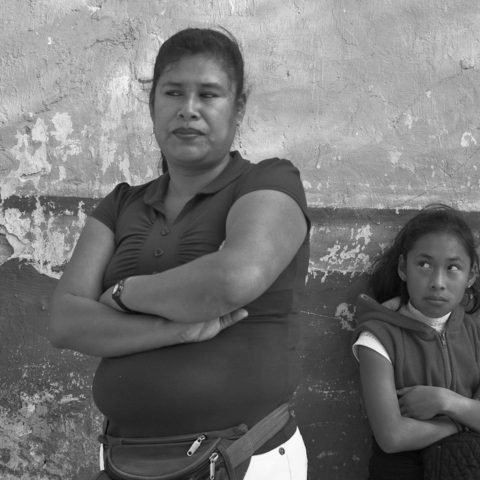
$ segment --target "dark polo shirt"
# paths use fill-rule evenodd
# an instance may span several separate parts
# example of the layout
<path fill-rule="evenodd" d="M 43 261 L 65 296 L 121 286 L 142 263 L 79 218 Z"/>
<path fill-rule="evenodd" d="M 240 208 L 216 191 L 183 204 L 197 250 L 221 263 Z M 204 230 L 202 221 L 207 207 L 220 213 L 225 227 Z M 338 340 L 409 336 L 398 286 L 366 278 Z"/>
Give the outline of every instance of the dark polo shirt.
<path fill-rule="evenodd" d="M 303 289 L 308 268 L 309 246 L 308 236 L 292 261 L 268 290 L 246 307 L 250 316 L 208 341 L 171 346 L 127 356 L 102 359 L 96 373 L 93 388 L 95 403 L 110 421 L 110 434 L 128 436 L 150 436 L 173 435 L 219 429 L 242 423 L 252 425 L 281 403 L 289 400 L 299 380 L 298 356 L 295 350 L 298 326 L 294 316 L 299 311 L 299 297 Z M 103 277 L 105 289 L 127 276 L 161 272 L 189 262 L 201 256 L 218 250 L 225 238 L 226 217 L 233 203 L 243 195 L 256 190 L 276 190 L 286 193 L 298 203 L 308 221 L 306 201 L 298 170 L 287 160 L 271 159 L 255 164 L 246 161 L 237 153 L 233 153 L 229 164 L 215 179 L 187 203 L 172 225 L 166 223 L 163 201 L 169 180 L 168 173 L 144 185 L 132 187 L 125 183 L 118 185 L 98 206 L 91 216 L 102 222 L 114 232 L 116 249 Z"/>

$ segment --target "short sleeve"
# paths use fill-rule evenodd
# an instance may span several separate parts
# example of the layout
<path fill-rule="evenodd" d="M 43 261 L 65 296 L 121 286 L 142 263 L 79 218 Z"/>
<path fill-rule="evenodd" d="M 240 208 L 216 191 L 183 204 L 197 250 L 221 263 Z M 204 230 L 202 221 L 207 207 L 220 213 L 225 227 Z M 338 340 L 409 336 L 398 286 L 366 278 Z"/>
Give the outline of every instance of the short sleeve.
<path fill-rule="evenodd" d="M 120 183 L 105 197 L 99 203 L 92 213 L 91 216 L 104 224 L 111 230 L 115 232 L 119 212 L 124 202 L 125 196 L 130 187 L 127 183 Z"/>
<path fill-rule="evenodd" d="M 241 178 L 237 185 L 236 192 L 236 199 L 248 193 L 259 190 L 274 190 L 282 192 L 293 198 L 299 206 L 304 214 L 310 229 L 310 220 L 308 215 L 307 204 L 305 193 L 301 180 L 299 170 L 289 161 L 284 159 L 275 158 L 265 160 L 253 165 L 251 169 Z"/>
<path fill-rule="evenodd" d="M 366 330 L 362 331 L 355 343 L 352 346 L 352 350 L 356 360 L 359 361 L 358 354 L 358 346 L 364 346 L 371 349 L 375 351 L 387 359 L 391 364 L 391 360 L 389 355 L 385 348 L 378 338 L 372 333 Z"/>

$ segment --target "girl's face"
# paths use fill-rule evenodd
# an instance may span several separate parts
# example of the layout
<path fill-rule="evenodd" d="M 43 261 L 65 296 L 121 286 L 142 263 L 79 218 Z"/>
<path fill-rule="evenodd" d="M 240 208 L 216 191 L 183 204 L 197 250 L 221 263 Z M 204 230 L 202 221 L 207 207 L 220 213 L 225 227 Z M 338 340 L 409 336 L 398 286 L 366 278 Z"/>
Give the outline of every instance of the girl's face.
<path fill-rule="evenodd" d="M 201 54 L 186 56 L 165 69 L 159 78 L 155 93 L 155 100 L 152 115 L 155 137 L 171 169 L 196 170 L 207 170 L 228 160 L 237 125 L 243 117 L 244 109 L 244 99 L 236 99 L 236 86 L 230 79 L 222 65 L 214 58 Z"/>
<path fill-rule="evenodd" d="M 406 259 L 402 255 L 399 260 L 398 273 L 400 277 L 406 284 L 411 303 L 415 308 L 428 317 L 437 318 L 448 314 L 462 301 L 466 288 L 472 285 L 475 280 L 475 274 L 472 268 L 471 262 L 464 246 L 455 235 L 448 233 L 433 233 L 422 236 L 408 253 Z"/>

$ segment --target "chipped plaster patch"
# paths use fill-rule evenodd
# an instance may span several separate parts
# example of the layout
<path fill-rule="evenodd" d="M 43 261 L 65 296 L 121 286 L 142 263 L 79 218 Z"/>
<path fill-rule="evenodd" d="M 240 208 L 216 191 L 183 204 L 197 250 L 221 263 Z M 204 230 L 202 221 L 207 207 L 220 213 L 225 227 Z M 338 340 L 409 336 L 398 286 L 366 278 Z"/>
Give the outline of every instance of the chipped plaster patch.
<path fill-rule="evenodd" d="M 0 184 L 0 197 L 7 198 L 18 193 L 18 189 L 29 182 L 35 190 L 40 191 L 40 181 L 48 177 L 52 170 L 52 159 L 59 158 L 64 164 L 69 157 L 81 154 L 80 141 L 70 137 L 74 132 L 70 114 L 66 112 L 58 112 L 52 117 L 50 126 L 43 118 L 38 117 L 32 129 L 26 133 L 17 130 L 16 137 L 16 144 L 8 151 L 18 164 L 17 168 L 9 172 L 2 180 Z M 58 183 L 64 181 L 66 177 L 66 170 L 59 167 Z M 50 145 L 52 140 L 58 143 L 54 146 Z"/>
<path fill-rule="evenodd" d="M 319 258 L 314 265 L 315 270 L 324 272 L 321 282 L 325 282 L 329 273 L 334 271 L 352 275 L 359 274 L 367 271 L 371 263 L 370 256 L 365 251 L 366 247 L 370 242 L 373 234 L 371 226 L 368 224 L 356 229 L 352 228 L 350 232 L 350 237 L 351 243 L 342 244 L 337 240 L 333 246 L 327 248 L 327 254 Z"/>
<path fill-rule="evenodd" d="M 115 164 L 115 155 L 118 145 L 110 139 L 111 133 L 116 132 L 121 122 L 123 115 L 132 110 L 130 103 L 131 77 L 127 67 L 125 66 L 123 74 L 119 74 L 111 79 L 105 91 L 105 96 L 104 101 L 108 104 L 101 122 L 102 130 L 99 141 L 99 153 L 102 160 L 102 173 L 104 174 L 110 166 Z"/>
<path fill-rule="evenodd" d="M 417 121 L 418 119 L 417 117 L 413 116 L 408 112 L 404 114 L 404 123 L 406 127 L 411 131 L 414 121 Z"/>
<path fill-rule="evenodd" d="M 402 154 L 403 153 L 395 149 L 390 151 L 389 150 L 389 155 L 391 164 L 393 165 L 397 165 Z"/>
<path fill-rule="evenodd" d="M 71 215 L 67 220 L 48 214 L 37 199 L 35 208 L 32 213 L 26 214 L 15 208 L 0 210 L 0 225 L 2 225 L 2 232 L 13 249 L 13 253 L 10 258 L 17 258 L 28 262 L 41 273 L 54 277 L 59 278 L 58 267 L 63 265 L 67 262 L 86 219 L 86 215 L 83 209 L 83 203 L 80 202 L 77 216 Z"/>
<path fill-rule="evenodd" d="M 352 310 L 350 310 L 350 304 L 343 302 L 338 305 L 335 312 L 334 316 L 340 318 L 340 321 L 342 329 L 350 331 L 354 331 L 354 322 L 355 308 L 356 307 L 352 306 Z"/>
<path fill-rule="evenodd" d="M 464 148 L 465 148 L 477 145 L 477 142 L 475 138 L 472 134 L 472 133 L 467 131 L 463 133 L 460 144 Z"/>

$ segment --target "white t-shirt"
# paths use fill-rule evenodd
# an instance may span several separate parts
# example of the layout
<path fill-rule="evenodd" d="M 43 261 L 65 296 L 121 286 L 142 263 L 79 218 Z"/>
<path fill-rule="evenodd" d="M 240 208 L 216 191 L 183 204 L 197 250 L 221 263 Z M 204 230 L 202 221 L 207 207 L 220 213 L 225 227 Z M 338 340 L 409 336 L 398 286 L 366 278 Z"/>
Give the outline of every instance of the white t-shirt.
<path fill-rule="evenodd" d="M 398 312 L 404 315 L 415 319 L 433 328 L 438 332 L 442 332 L 449 317 L 451 312 L 442 317 L 436 318 L 427 317 L 418 310 L 409 302 L 407 305 L 402 305 Z M 392 362 L 385 348 L 378 338 L 372 333 L 368 331 L 362 331 L 357 340 L 352 347 L 353 353 L 357 361 L 359 361 L 358 354 L 358 346 L 364 346 L 370 348 L 385 357 L 388 361 Z M 397 310 L 401 299 L 397 297 L 381 304 L 391 310 Z"/>

